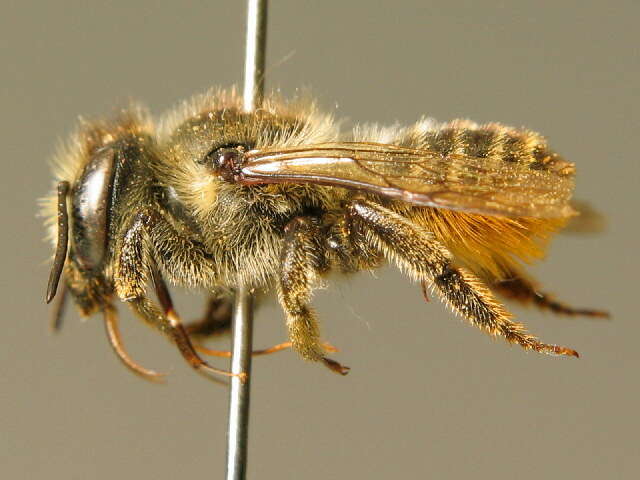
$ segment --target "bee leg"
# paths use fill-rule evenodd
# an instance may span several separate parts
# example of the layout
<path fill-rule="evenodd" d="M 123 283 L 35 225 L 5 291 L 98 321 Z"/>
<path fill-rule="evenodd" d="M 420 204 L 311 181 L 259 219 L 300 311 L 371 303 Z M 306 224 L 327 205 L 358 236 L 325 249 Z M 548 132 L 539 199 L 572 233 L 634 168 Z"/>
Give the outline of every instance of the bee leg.
<path fill-rule="evenodd" d="M 315 312 L 308 305 L 311 295 L 312 283 L 323 268 L 325 260 L 322 247 L 319 241 L 319 229 L 312 218 L 304 217 L 297 217 L 290 221 L 285 228 L 286 234 L 283 249 L 281 253 L 281 265 L 280 278 L 277 286 L 279 302 L 285 312 L 289 338 L 294 349 L 306 360 L 321 362 L 334 372 L 346 375 L 350 369 L 335 361 L 325 357 L 321 343 L 318 323 Z"/>
<path fill-rule="evenodd" d="M 236 376 L 236 374 L 223 370 L 217 369 L 211 366 L 198 355 L 175 309 L 167 286 L 158 269 L 152 265 L 151 270 L 153 283 L 155 287 L 156 294 L 164 312 L 164 316 L 168 319 L 170 326 L 170 332 L 173 339 L 179 350 L 187 362 L 197 371 L 205 371 L 226 376 Z M 237 375 L 246 378 L 246 374 L 242 373 Z"/>
<path fill-rule="evenodd" d="M 147 380 L 154 382 L 164 382 L 165 374 L 159 373 L 153 370 L 147 369 L 136 363 L 128 354 L 124 348 L 118 326 L 117 312 L 113 306 L 108 305 L 103 308 L 103 313 L 105 328 L 109 342 L 114 351 L 123 364 L 131 371 L 135 374 Z"/>
<path fill-rule="evenodd" d="M 231 372 L 215 368 L 211 366 L 199 357 L 194 348 L 175 311 L 170 311 L 164 313 L 151 301 L 147 297 L 143 296 L 128 300 L 128 304 L 138 316 L 144 320 L 145 322 L 163 332 L 177 347 L 183 357 L 192 368 L 200 373 L 206 374 L 207 378 L 220 383 L 224 383 L 212 375 L 233 376 Z"/>
<path fill-rule="evenodd" d="M 144 211 L 135 216 L 130 226 L 120 237 L 119 253 L 114 270 L 115 288 L 117 295 L 128 304 L 139 317 L 165 334 L 175 343 L 183 357 L 197 372 L 227 376 L 235 376 L 230 372 L 214 368 L 198 356 L 172 304 L 168 290 L 149 252 L 152 248 L 157 253 L 158 245 L 154 240 L 161 242 L 168 235 L 179 237 L 169 224 L 156 212 Z M 152 278 L 158 298 L 163 308 L 163 312 L 146 296 L 145 285 L 150 274 Z M 191 255 L 191 261 L 205 263 L 206 259 L 196 257 L 203 254 L 196 246 L 191 245 L 181 251 Z M 207 375 L 210 379 L 220 382 L 215 376 Z M 165 258 L 169 263 L 172 258 Z M 246 374 L 238 374 L 243 378 Z"/>
<path fill-rule="evenodd" d="M 292 342 L 286 342 L 280 343 L 264 349 L 252 350 L 252 356 L 259 356 L 268 355 L 292 348 Z M 194 343 L 195 350 L 202 354 L 219 357 L 230 358 L 232 353 L 230 351 L 210 349 Z M 326 343 L 322 343 L 321 345 L 324 350 L 330 352 L 336 352 L 339 350 L 330 344 Z"/>
<path fill-rule="evenodd" d="M 474 325 L 494 336 L 498 335 L 527 349 L 550 354 L 578 356 L 577 352 L 568 348 L 541 343 L 533 336 L 527 333 L 523 325 L 512 321 L 512 317 L 494 297 L 490 291 L 475 274 L 466 269 L 453 266 L 451 253 L 431 234 L 402 216 L 382 206 L 368 200 L 354 200 L 349 207 L 349 213 L 354 230 L 359 230 L 372 247 L 382 252 L 386 258 L 416 280 L 429 283 L 453 309 L 462 315 Z"/>
<path fill-rule="evenodd" d="M 220 335 L 227 333 L 231 327 L 232 303 L 229 298 L 212 295 L 208 298 L 205 313 L 202 318 L 186 325 L 185 329 L 190 336 L 205 337 Z"/>
<path fill-rule="evenodd" d="M 541 291 L 538 283 L 521 273 L 511 271 L 505 279 L 494 282 L 492 288 L 497 292 L 506 298 L 516 301 L 523 304 L 528 304 L 532 303 L 537 307 L 543 310 L 549 310 L 557 314 L 572 316 L 583 316 L 592 317 L 609 318 L 609 313 L 601 310 L 578 308 L 573 307 L 555 299 L 553 295 Z"/>
<path fill-rule="evenodd" d="M 231 325 L 232 304 L 230 299 L 211 295 L 208 300 L 206 312 L 202 319 L 184 326 L 190 337 L 206 337 L 220 335 L 227 333 L 230 329 Z M 285 342 L 263 349 L 253 350 L 251 355 L 256 356 L 267 355 L 285 350 L 292 347 L 291 342 Z M 195 342 L 194 347 L 196 351 L 202 354 L 219 357 L 230 358 L 232 353 L 227 350 L 218 350 L 205 347 Z M 335 352 L 338 350 L 330 344 L 325 343 L 321 345 L 327 351 Z"/>
<path fill-rule="evenodd" d="M 146 209 L 137 214 L 118 236 L 119 242 L 117 249 L 119 253 L 115 264 L 114 275 L 115 289 L 118 296 L 124 301 L 145 295 L 148 277 L 150 270 L 147 266 L 151 265 L 151 253 L 162 260 L 163 267 L 169 271 L 191 271 L 196 283 L 205 283 L 204 278 L 214 277 L 216 273 L 213 267 L 212 260 L 202 246 L 180 235 L 168 221 L 158 212 L 154 210 Z"/>

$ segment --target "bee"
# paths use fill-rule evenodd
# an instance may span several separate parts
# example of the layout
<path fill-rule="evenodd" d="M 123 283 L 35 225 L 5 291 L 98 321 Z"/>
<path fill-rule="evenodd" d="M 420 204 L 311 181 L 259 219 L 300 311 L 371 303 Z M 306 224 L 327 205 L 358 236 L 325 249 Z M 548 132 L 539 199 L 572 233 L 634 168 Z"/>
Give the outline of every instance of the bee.
<path fill-rule="evenodd" d="M 101 312 L 112 347 L 127 367 L 147 379 L 158 379 L 160 374 L 137 365 L 122 348 L 115 305 L 122 301 L 140 318 L 167 336 L 194 369 L 209 374 L 230 374 L 209 365 L 199 354 L 195 338 L 229 329 L 231 292 L 240 283 L 260 292 L 274 290 L 285 315 L 290 345 L 303 359 L 321 363 L 333 371 L 345 375 L 349 369 L 328 356 L 310 300 L 313 289 L 329 272 L 353 273 L 377 268 L 389 261 L 424 289 L 433 291 L 455 312 L 483 330 L 526 349 L 554 355 L 579 356 L 574 349 L 541 342 L 512 317 L 495 295 L 566 315 L 607 316 L 603 311 L 572 308 L 544 292 L 522 265 L 543 257 L 548 240 L 578 212 L 571 206 L 575 167 L 550 148 L 540 134 L 495 123 L 477 124 L 463 119 L 441 124 L 426 118 L 408 127 L 357 126 L 349 133 L 340 132 L 340 123 L 308 101 L 284 101 L 276 95 L 268 96 L 259 110 L 246 114 L 236 91 L 214 90 L 190 100 L 155 123 L 142 107 L 131 107 L 110 119 L 82 123 L 55 161 L 56 191 L 44 201 L 55 255 L 45 300 L 52 301 L 60 282 L 57 316 L 68 292 L 83 316 Z M 173 306 L 166 283 L 209 293 L 208 310 L 201 321 L 185 326 Z"/>

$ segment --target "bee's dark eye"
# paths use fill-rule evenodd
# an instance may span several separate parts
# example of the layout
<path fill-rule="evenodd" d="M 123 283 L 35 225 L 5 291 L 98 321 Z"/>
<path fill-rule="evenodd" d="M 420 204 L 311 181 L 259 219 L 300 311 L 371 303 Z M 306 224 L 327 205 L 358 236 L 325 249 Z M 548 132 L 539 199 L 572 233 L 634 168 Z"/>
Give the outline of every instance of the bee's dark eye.
<path fill-rule="evenodd" d="M 237 150 L 233 149 L 222 149 L 216 151 L 212 158 L 213 162 L 214 169 L 220 169 L 232 167 L 237 164 L 241 154 Z"/>
<path fill-rule="evenodd" d="M 223 145 L 212 150 L 205 158 L 205 163 L 209 168 L 217 173 L 224 178 L 231 177 L 237 172 L 243 161 L 244 157 L 244 153 L 247 149 L 246 145 L 238 144 L 233 144 L 229 145 Z"/>
<path fill-rule="evenodd" d="M 206 155 L 202 162 L 215 170 L 228 167 L 239 164 L 245 151 L 250 150 L 246 145 L 242 144 L 231 143 L 215 147 Z"/>

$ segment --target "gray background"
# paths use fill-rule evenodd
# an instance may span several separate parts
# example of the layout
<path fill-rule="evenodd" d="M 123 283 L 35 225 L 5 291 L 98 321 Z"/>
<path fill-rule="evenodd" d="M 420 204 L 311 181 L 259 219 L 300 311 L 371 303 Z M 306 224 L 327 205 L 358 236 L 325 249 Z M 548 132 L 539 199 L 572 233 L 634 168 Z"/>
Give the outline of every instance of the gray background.
<path fill-rule="evenodd" d="M 574 347 L 582 354 L 581 360 L 541 357 L 492 340 L 453 316 L 437 300 L 425 305 L 418 289 L 391 269 L 334 283 L 315 297 L 327 338 L 343 350 L 337 357 L 353 369 L 345 379 L 303 362 L 289 352 L 254 361 L 250 462 L 250 478 L 583 478 L 637 478 L 638 382 L 637 254 L 638 216 L 638 2 L 443 2 L 315 2 L 273 1 L 269 20 L 268 85 L 289 94 L 299 87 L 311 87 L 323 106 L 354 121 L 411 122 L 426 113 L 442 120 L 460 117 L 528 126 L 546 134 L 554 147 L 579 165 L 577 197 L 591 199 L 610 219 L 607 233 L 597 236 L 559 236 L 546 262 L 533 269 L 549 288 L 575 304 L 612 309 L 613 322 L 559 318 L 515 307 L 514 311 L 544 340 Z M 1 180 L 3 331 L 0 335 L 0 469 L 3 478 L 93 479 L 128 478 L 219 478 L 223 475 L 227 391 L 192 373 L 166 341 L 128 315 L 122 325 L 131 354 L 146 366 L 172 372 L 166 387 L 147 384 L 126 372 L 111 353 L 97 317 L 82 323 L 72 311 L 60 336 L 49 336 L 43 297 L 50 253 L 36 210 L 36 200 L 50 188 L 49 159 L 58 140 L 73 127 L 76 116 L 108 112 L 131 96 L 143 100 L 157 113 L 212 85 L 228 86 L 240 80 L 243 58 L 244 2 L 78 2 L 4 3 L 0 23 L 2 173 Z M 270 303 L 258 312 L 255 339 L 260 346 L 284 339 L 283 315 Z M 179 309 L 192 319 L 202 307 L 200 295 L 180 295 Z"/>

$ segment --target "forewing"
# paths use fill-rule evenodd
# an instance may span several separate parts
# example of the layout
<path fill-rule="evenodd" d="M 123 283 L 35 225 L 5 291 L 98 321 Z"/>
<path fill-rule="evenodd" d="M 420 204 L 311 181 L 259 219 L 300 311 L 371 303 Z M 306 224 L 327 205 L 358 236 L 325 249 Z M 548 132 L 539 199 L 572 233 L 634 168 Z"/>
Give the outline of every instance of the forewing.
<path fill-rule="evenodd" d="M 574 213 L 569 203 L 573 188 L 573 165 L 565 161 L 554 162 L 553 169 L 540 169 L 494 157 L 476 157 L 454 154 L 443 156 L 436 152 L 375 143 L 345 142 L 246 152 L 246 160 L 241 169 L 241 182 L 248 184 L 271 183 L 309 183 L 356 189 L 420 205 L 459 210 L 483 214 L 553 218 L 570 216 Z"/>

